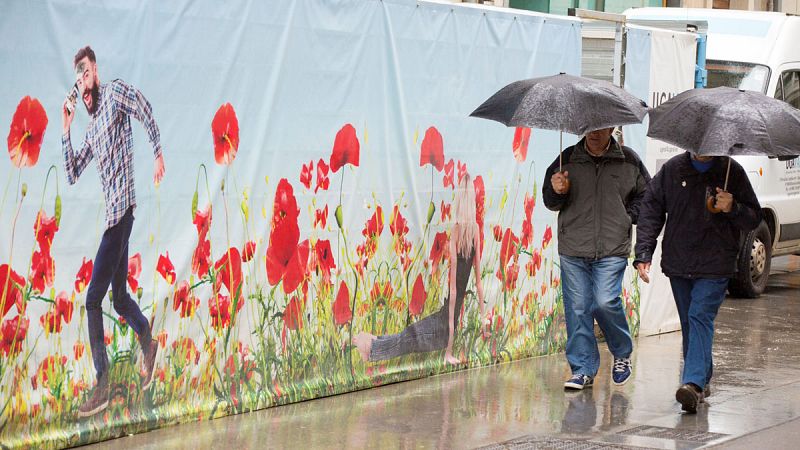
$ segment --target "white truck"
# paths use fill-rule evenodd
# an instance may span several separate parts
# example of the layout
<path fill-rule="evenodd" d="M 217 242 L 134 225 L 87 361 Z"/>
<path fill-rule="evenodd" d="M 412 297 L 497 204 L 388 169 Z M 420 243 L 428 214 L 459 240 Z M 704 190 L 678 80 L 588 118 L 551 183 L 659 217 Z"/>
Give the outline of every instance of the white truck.
<path fill-rule="evenodd" d="M 706 9 L 664 8 L 637 8 L 624 11 L 628 23 L 651 24 L 684 23 L 691 28 L 707 30 L 705 62 L 702 53 L 702 45 L 698 47 L 698 63 L 700 71 L 704 69 L 707 80 L 706 87 L 728 86 L 761 92 L 800 108 L 800 17 L 780 13 Z M 773 255 L 800 254 L 800 161 L 796 158 L 790 159 L 747 156 L 735 158 L 746 170 L 763 209 L 764 221 L 745 237 L 740 257 L 738 278 L 730 281 L 729 291 L 731 295 L 741 297 L 756 297 L 765 290 Z"/>

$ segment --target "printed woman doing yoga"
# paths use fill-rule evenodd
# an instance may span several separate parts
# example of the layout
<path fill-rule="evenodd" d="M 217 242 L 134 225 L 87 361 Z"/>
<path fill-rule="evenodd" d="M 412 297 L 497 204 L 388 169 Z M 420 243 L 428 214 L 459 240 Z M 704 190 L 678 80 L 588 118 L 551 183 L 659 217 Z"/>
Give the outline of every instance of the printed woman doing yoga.
<path fill-rule="evenodd" d="M 480 316 L 484 318 L 484 296 L 480 273 L 480 237 L 476 217 L 475 191 L 471 178 L 467 173 L 459 183 L 454 204 L 455 222 L 451 231 L 449 246 L 449 269 L 448 276 L 449 294 L 442 308 L 433 314 L 412 324 L 398 334 L 377 336 L 362 331 L 352 339 L 364 361 L 377 361 L 390 359 L 412 353 L 437 351 L 445 348 L 445 363 L 458 364 L 462 362 L 452 354 L 453 336 L 462 309 L 471 269 L 475 274 Z"/>

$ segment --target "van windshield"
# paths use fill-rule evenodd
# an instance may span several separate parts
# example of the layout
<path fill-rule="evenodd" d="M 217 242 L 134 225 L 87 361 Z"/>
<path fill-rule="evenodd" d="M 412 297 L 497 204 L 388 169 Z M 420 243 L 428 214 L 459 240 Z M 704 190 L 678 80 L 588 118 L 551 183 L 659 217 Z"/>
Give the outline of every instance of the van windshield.
<path fill-rule="evenodd" d="M 708 60 L 706 64 L 707 73 L 707 87 L 711 88 L 723 86 L 766 93 L 769 70 L 767 66 L 755 64 L 729 61 Z"/>

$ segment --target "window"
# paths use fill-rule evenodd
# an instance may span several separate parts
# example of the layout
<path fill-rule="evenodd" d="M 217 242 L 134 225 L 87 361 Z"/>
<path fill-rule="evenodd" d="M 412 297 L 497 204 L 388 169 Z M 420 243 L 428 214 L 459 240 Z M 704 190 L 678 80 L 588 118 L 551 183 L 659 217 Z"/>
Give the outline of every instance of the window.
<path fill-rule="evenodd" d="M 800 71 L 787 71 L 782 74 L 781 79 L 783 99 L 785 101 L 796 108 L 800 108 Z"/>
<path fill-rule="evenodd" d="M 707 87 L 711 88 L 723 86 L 766 93 L 766 88 L 769 72 L 769 67 L 755 64 L 726 61 L 722 61 L 708 60 L 706 66 L 708 72 Z"/>

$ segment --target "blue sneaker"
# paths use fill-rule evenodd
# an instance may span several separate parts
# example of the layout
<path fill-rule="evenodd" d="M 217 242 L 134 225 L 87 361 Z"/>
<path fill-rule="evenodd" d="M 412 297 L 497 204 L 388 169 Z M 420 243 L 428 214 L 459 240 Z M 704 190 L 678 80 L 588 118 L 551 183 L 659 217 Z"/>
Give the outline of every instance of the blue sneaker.
<path fill-rule="evenodd" d="M 632 371 L 632 366 L 630 358 L 619 358 L 615 357 L 614 360 L 612 370 L 612 380 L 615 385 L 624 385 L 629 379 L 631 375 Z"/>
<path fill-rule="evenodd" d="M 585 388 L 591 387 L 593 384 L 593 378 L 589 376 L 581 374 L 573 374 L 564 384 L 564 388 L 568 390 L 581 390 Z"/>

